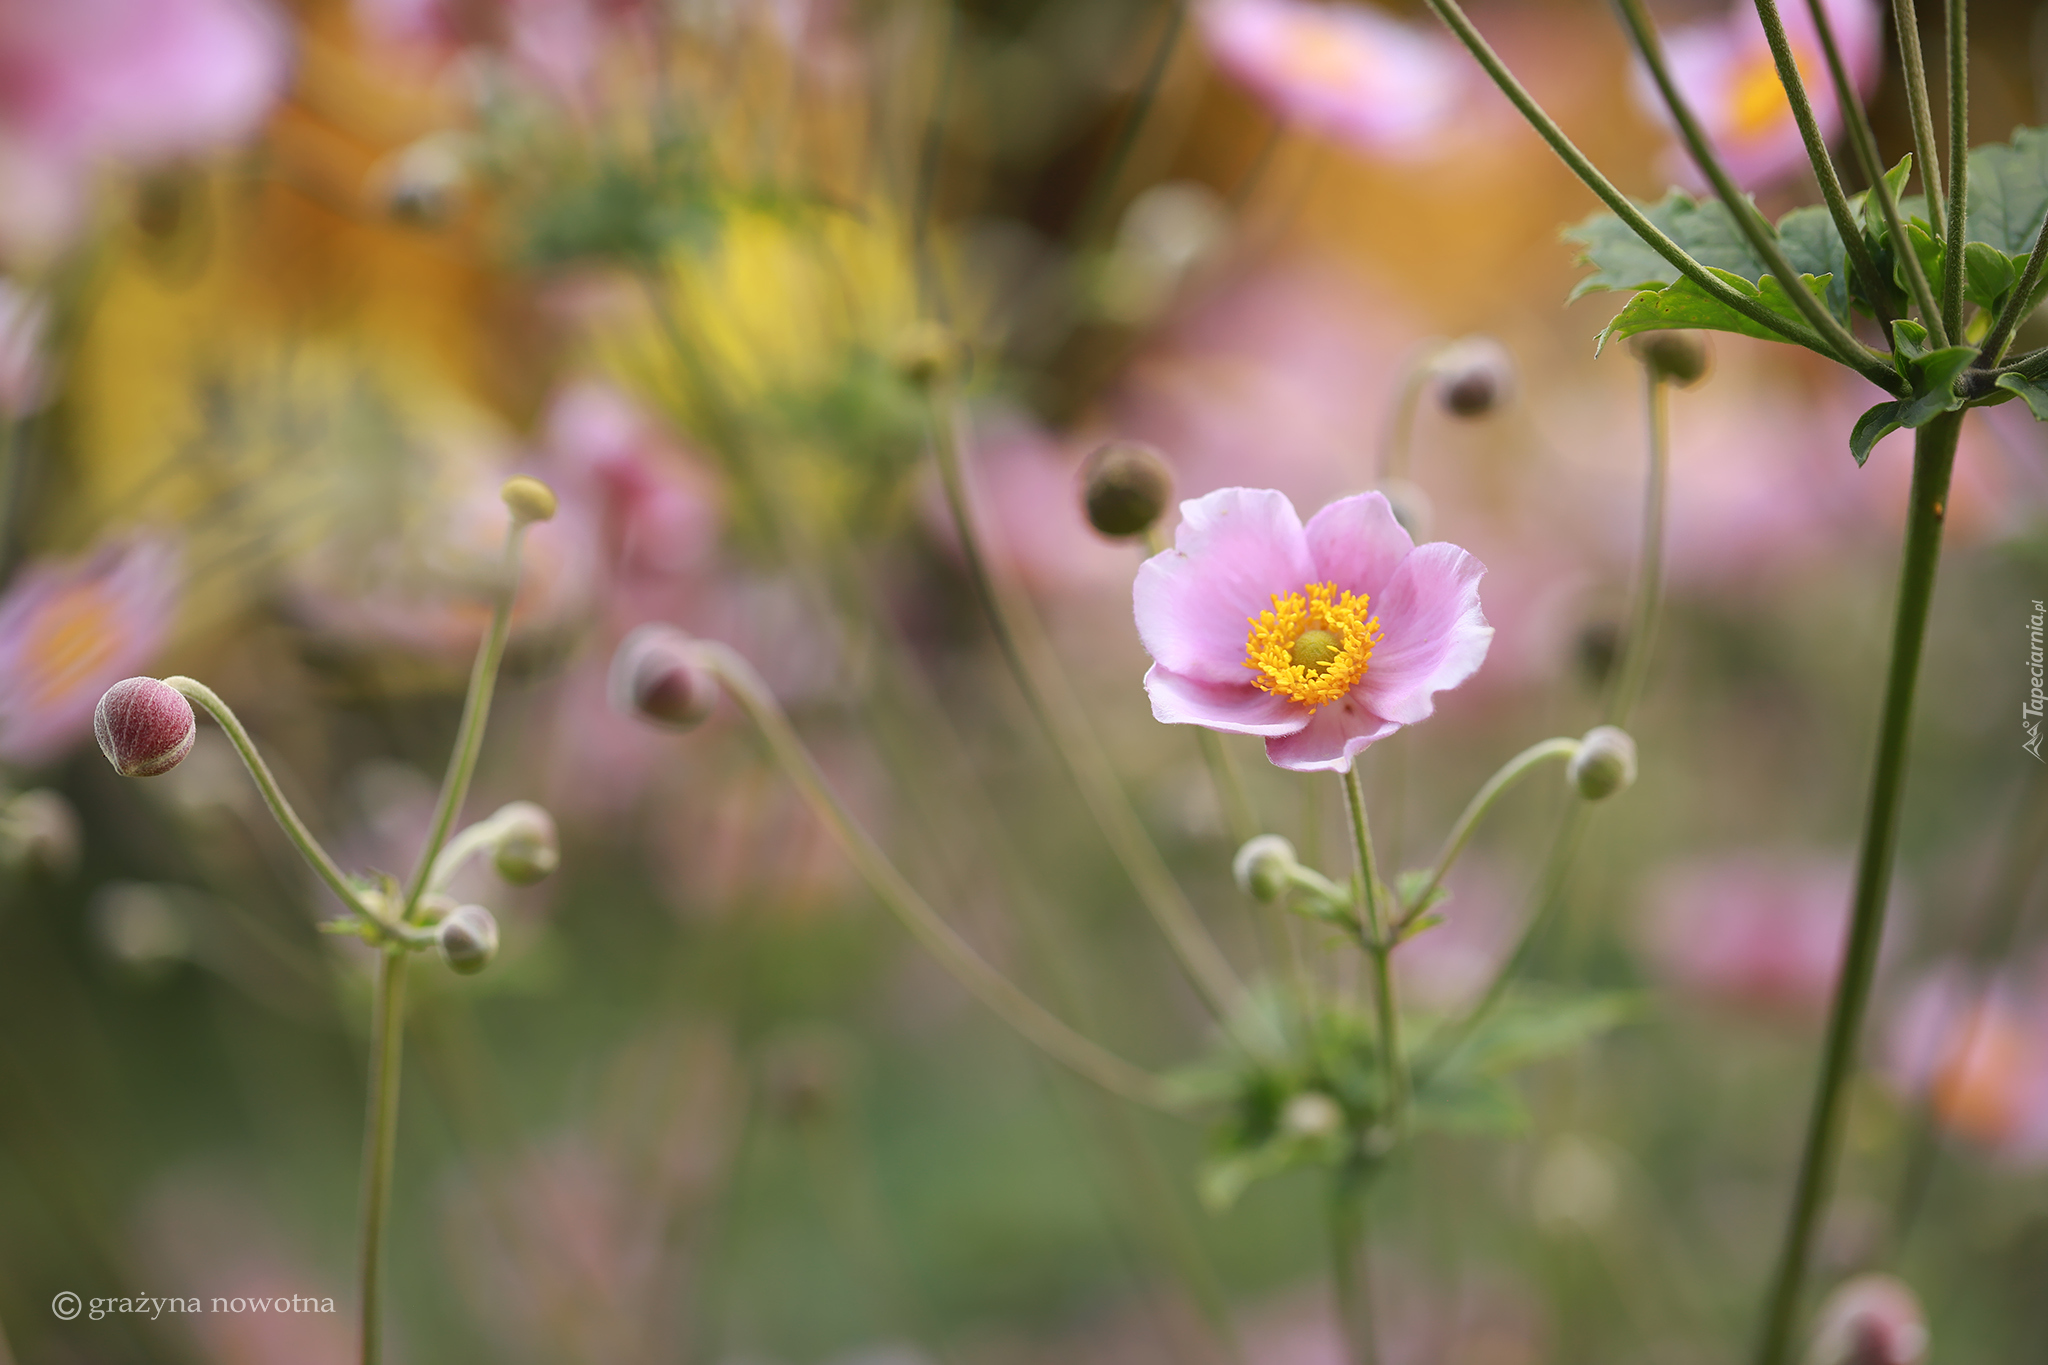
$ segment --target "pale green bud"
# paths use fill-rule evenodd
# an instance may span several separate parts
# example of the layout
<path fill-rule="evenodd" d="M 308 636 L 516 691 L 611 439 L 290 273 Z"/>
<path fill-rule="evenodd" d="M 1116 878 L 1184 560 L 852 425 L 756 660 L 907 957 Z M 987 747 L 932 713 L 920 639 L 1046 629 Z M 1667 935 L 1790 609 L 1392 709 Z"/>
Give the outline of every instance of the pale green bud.
<path fill-rule="evenodd" d="M 1588 732 L 1582 739 L 1578 750 L 1569 761 L 1566 772 L 1567 780 L 1582 798 L 1593 801 L 1601 800 L 1627 789 L 1637 778 L 1637 750 L 1634 740 L 1619 727 L 1602 725 Z"/>
<path fill-rule="evenodd" d="M 1278 899 L 1285 891 L 1299 862 L 1292 844 L 1282 836 L 1268 834 L 1255 837 L 1244 844 L 1233 859 L 1233 875 L 1240 889 L 1262 903 L 1268 903 Z"/>
<path fill-rule="evenodd" d="M 479 973 L 492 961 L 498 950 L 498 926 L 490 911 L 480 905 L 466 904 L 456 907 L 441 920 L 436 930 L 437 947 L 444 961 L 451 970 L 464 975 Z"/>

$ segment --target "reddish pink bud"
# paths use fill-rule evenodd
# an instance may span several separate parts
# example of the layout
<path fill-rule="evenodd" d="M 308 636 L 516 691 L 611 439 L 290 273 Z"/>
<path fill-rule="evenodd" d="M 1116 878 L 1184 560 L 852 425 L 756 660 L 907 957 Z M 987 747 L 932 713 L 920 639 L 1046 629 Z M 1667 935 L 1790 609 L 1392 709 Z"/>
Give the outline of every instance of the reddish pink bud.
<path fill-rule="evenodd" d="M 101 750 L 119 773 L 131 777 L 160 775 L 179 764 L 191 750 L 196 738 L 196 720 L 189 701 L 177 690 L 154 678 L 136 677 L 113 684 L 102 697 L 95 711 L 94 730 Z"/>
<path fill-rule="evenodd" d="M 677 729 L 693 728 L 708 717 L 720 693 L 715 675 L 693 654 L 688 637 L 671 626 L 651 624 L 639 627 L 627 637 L 614 657 L 609 680 L 612 705 L 621 713 Z"/>
<path fill-rule="evenodd" d="M 1865 1274 L 1843 1283 L 1831 1294 L 1820 1310 L 1820 1322 L 1810 1360 L 1816 1365 L 1916 1365 L 1926 1357 L 1928 1334 L 1922 1310 L 1914 1293 L 1903 1281 L 1885 1274 Z"/>

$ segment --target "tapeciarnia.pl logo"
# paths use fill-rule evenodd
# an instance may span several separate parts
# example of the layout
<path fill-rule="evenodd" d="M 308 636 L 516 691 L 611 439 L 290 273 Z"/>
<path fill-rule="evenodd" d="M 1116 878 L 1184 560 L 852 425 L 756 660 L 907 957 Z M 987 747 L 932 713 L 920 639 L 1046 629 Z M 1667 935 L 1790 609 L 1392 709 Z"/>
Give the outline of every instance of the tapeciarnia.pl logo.
<path fill-rule="evenodd" d="M 2048 694 L 2044 694 L 2044 618 L 2048 618 L 2048 610 L 2040 598 L 2032 602 L 2033 611 L 2029 623 L 2029 642 L 2028 667 L 2030 675 L 2030 691 L 2022 709 L 2022 722 L 2026 737 L 2022 748 L 2038 761 L 2044 761 L 2042 751 L 2042 722 L 2044 706 L 2048 706 Z"/>

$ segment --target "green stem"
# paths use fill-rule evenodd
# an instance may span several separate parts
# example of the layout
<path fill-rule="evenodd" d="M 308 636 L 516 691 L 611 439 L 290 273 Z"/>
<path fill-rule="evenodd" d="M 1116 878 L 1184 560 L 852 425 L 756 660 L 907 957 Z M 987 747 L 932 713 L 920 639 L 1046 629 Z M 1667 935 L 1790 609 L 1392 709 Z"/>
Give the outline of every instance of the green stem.
<path fill-rule="evenodd" d="M 1886 308 L 1893 286 L 1880 272 L 1867 249 L 1818 124 L 1775 0 L 1754 0 L 1783 87 L 1830 214 L 1869 299 L 1880 309 Z M 1933 313 L 1926 320 L 1929 333 L 1936 336 L 1936 347 L 1948 344 Z M 1896 237 L 1910 256 L 1910 244 Z"/>
<path fill-rule="evenodd" d="M 500 583 L 489 626 L 474 662 L 456 740 L 442 784 L 427 841 L 406 890 L 399 917 L 409 921 L 428 885 L 436 861 L 465 798 L 474 772 L 509 631 L 511 614 L 518 587 L 520 549 L 526 524 L 515 517 L 507 533 Z"/>
<path fill-rule="evenodd" d="M 1564 162 L 1638 237 L 1711 297 L 1780 336 L 1846 364 L 1888 393 L 1899 394 L 1902 380 L 1886 361 L 1859 344 L 1851 352 L 1838 352 L 1823 336 L 1734 290 L 1674 242 L 1594 166 L 1520 84 L 1454 0 L 1426 0 L 1432 10 L 1450 28 L 1529 123 Z"/>
<path fill-rule="evenodd" d="M 1950 245 L 1945 257 L 1944 318 L 1949 336 L 1962 337 L 1969 187 L 1968 140 L 1969 136 L 1968 69 L 1966 0 L 1946 0 L 1949 113 L 1949 185 L 1946 242 Z"/>
<path fill-rule="evenodd" d="M 1617 0 L 1624 22 L 1696 164 L 1704 174 L 1769 273 L 1776 276 L 1804 317 L 1842 353 L 1853 354 L 1861 345 L 1817 297 L 1799 285 L 1799 274 L 1785 255 L 1774 228 L 1724 168 L 1670 72 L 1654 27 L 1640 0 Z M 1850 249 L 1853 253 L 1865 250 L 1859 234 Z M 1878 296 L 1878 305 L 1884 312 L 1888 296 Z M 1874 261 L 1869 273 L 1875 277 Z"/>
<path fill-rule="evenodd" d="M 1896 32 L 1899 40 L 1917 163 L 1929 210 L 1929 221 L 1945 243 L 1944 198 L 1927 86 L 1925 64 L 1920 41 L 1914 0 L 1893 0 L 1892 6 Z"/>
<path fill-rule="evenodd" d="M 1383 910 L 1381 886 L 1360 783 L 1354 764 L 1342 774 L 1358 871 L 1354 902 L 1359 918 L 1362 941 L 1373 968 L 1381 1061 L 1387 1096 L 1386 1125 L 1391 1132 L 1399 1133 L 1409 1088 L 1400 1039 L 1398 1010 L 1390 964 L 1392 944 Z"/>
<path fill-rule="evenodd" d="M 409 953 L 402 947 L 380 949 L 374 995 L 369 1092 L 361 1202 L 361 1236 L 359 1266 L 362 1365 L 376 1365 L 382 1358 L 383 1294 L 381 1280 L 381 1260 L 394 1159 L 403 1039 L 405 982 Z"/>
<path fill-rule="evenodd" d="M 442 892 L 470 858 L 492 845 L 499 838 L 499 829 L 492 820 L 486 819 L 471 824 L 451 837 L 434 858 L 424 893 Z"/>
<path fill-rule="evenodd" d="M 1835 992 L 1790 1218 L 1772 1280 L 1756 1359 L 1759 1365 L 1786 1365 L 1813 1241 L 1840 1147 L 1847 1088 L 1876 965 L 1894 859 L 1916 683 L 1938 566 L 1945 509 L 1962 416 L 1958 411 L 1938 417 L 1916 433 L 1913 479 L 1887 678 L 1844 957 Z"/>
<path fill-rule="evenodd" d="M 1502 794 L 1527 774 L 1545 762 L 1555 759 L 1569 760 L 1579 749 L 1581 741 L 1558 736 L 1532 745 L 1503 764 L 1472 797 L 1447 838 L 1428 881 L 1407 906 L 1395 927 L 1396 941 L 1422 911 L 1472 837 L 1479 823 Z"/>
<path fill-rule="evenodd" d="M 1644 365 L 1646 387 L 1647 465 L 1638 565 L 1630 622 L 1616 674 L 1616 683 L 1606 711 L 1607 724 L 1624 727 L 1644 689 L 1661 605 L 1663 568 L 1663 546 L 1669 460 L 1668 386 L 1652 365 Z"/>
<path fill-rule="evenodd" d="M 1084 798 L 1110 846 L 1195 987 L 1217 1019 L 1229 1027 L 1241 1017 L 1242 984 L 1188 902 L 1132 808 L 1091 729 L 1085 711 L 1046 644 L 1027 603 L 1000 584 L 989 567 L 966 488 L 960 427 L 964 419 L 935 386 L 931 398 L 935 453 L 944 490 L 972 584 L 1009 670 Z M 1270 1053 L 1279 1040 L 1239 1040 Z"/>
<path fill-rule="evenodd" d="M 1043 1008 L 988 963 L 928 905 L 838 799 L 757 671 L 742 655 L 720 643 L 695 640 L 691 647 L 701 664 L 716 675 L 756 726 L 772 753 L 872 889 L 909 933 L 981 1002 L 1028 1041 L 1108 1092 L 1164 1112 L 1179 1113 L 1159 1080 L 1080 1035 Z"/>
<path fill-rule="evenodd" d="M 1434 363 L 1449 344 L 1440 338 L 1431 338 L 1417 347 L 1403 374 L 1379 450 L 1377 475 L 1379 482 L 1408 476 L 1414 428 L 1422 395 L 1433 372 Z"/>
<path fill-rule="evenodd" d="M 207 686 L 189 677 L 171 676 L 162 681 L 207 711 L 229 737 L 279 826 L 322 880 L 353 913 L 370 926 L 382 931 L 386 926 L 382 917 L 366 903 L 358 889 L 352 884 L 305 825 L 282 792 L 267 765 L 231 708 Z"/>
<path fill-rule="evenodd" d="M 1910 289 L 1924 319 L 1935 315 L 1938 306 L 1917 252 L 1911 249 L 1895 194 L 1886 178 L 1875 135 L 1848 71 L 1822 0 L 1808 0 L 1808 5 L 1837 94 L 1838 107 L 1854 153 L 1887 226 L 1891 241 L 1904 248 L 1895 247 L 1894 257 L 1904 268 Z M 1890 319 L 1880 315 L 1879 321 L 1889 333 Z"/>
<path fill-rule="evenodd" d="M 1109 205 L 1139 136 L 1153 108 L 1185 22 L 1188 0 L 1168 0 L 1165 26 L 1155 47 L 1129 114 L 1124 121 L 1116 143 L 1076 221 L 1075 242 L 1084 248 L 1096 232 L 1099 220 Z"/>
<path fill-rule="evenodd" d="M 1365 1239 L 1366 1221 L 1365 1206 L 1369 1191 L 1369 1168 L 1353 1165 L 1337 1172 L 1332 1193 L 1331 1214 L 1333 1287 L 1340 1329 L 1349 1365 L 1378 1365 L 1379 1355 L 1373 1321 Z"/>
<path fill-rule="evenodd" d="M 1245 786 L 1242 774 L 1217 733 L 1197 727 L 1198 743 L 1212 780 L 1227 829 L 1234 846 L 1240 846 L 1260 832 L 1260 826 Z"/>

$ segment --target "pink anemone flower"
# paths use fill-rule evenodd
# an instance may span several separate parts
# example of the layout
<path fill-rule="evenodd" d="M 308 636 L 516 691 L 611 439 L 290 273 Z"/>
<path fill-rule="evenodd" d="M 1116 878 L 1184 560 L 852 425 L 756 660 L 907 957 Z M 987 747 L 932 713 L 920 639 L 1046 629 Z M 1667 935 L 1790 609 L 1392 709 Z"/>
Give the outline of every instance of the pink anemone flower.
<path fill-rule="evenodd" d="M 1133 589 L 1137 629 L 1154 662 L 1144 681 L 1157 720 L 1266 737 L 1268 758 L 1281 768 L 1348 772 L 1353 754 L 1434 712 L 1433 694 L 1459 685 L 1481 665 L 1494 632 L 1480 609 L 1477 587 L 1486 567 L 1471 554 L 1447 542 L 1416 546 L 1379 492 L 1355 495 L 1328 504 L 1304 526 L 1290 501 L 1278 491 L 1226 487 L 1182 504 L 1175 546 L 1142 564 Z"/>

